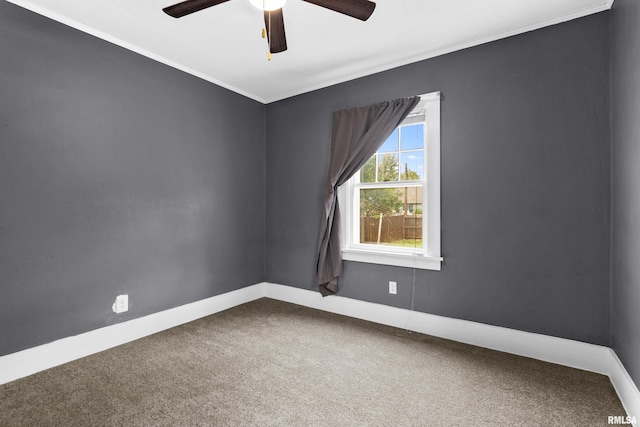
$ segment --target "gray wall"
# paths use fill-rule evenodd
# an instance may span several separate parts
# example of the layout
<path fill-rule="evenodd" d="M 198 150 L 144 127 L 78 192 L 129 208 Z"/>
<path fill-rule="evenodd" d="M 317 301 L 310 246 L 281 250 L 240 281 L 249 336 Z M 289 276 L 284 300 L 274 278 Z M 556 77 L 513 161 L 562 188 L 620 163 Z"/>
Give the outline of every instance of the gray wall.
<path fill-rule="evenodd" d="M 265 158 L 264 105 L 2 1 L 0 5 L 0 218 L 0 355 L 261 282 L 264 278 Z M 130 311 L 118 316 L 110 308 L 119 293 L 129 293 Z"/>
<path fill-rule="evenodd" d="M 609 13 L 607 12 L 435 58 L 267 105 L 267 281 L 315 290 L 316 251 L 330 144 L 331 111 L 436 90 L 442 91 L 442 246 L 445 261 L 442 272 L 436 272 L 345 262 L 338 295 L 405 308 L 411 307 L 412 286 L 415 278 L 415 310 L 605 345 L 609 345 L 609 201 L 610 197 L 609 42 Z M 388 295 L 388 280 L 398 281 L 398 296 Z"/>
<path fill-rule="evenodd" d="M 613 221 L 612 236 L 612 347 L 620 358 L 636 384 L 640 385 L 640 317 L 638 313 L 640 306 L 640 169 L 638 161 L 640 157 L 640 37 L 640 4 L 633 0 L 616 0 L 612 10 L 612 81 L 613 190 L 612 217 Z"/>

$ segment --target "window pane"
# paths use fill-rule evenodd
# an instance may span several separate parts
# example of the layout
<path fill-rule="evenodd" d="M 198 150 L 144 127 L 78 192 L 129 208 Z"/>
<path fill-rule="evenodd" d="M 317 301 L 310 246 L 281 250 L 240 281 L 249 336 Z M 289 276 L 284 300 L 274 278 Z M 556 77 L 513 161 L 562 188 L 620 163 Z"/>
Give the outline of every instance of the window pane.
<path fill-rule="evenodd" d="M 407 152 L 401 153 L 400 169 L 401 175 L 401 180 L 421 180 L 424 176 L 424 157 L 423 150 Z"/>
<path fill-rule="evenodd" d="M 360 189 L 360 243 L 401 247 L 422 248 L 422 186 L 415 187 L 400 187 L 376 189 Z"/>
<path fill-rule="evenodd" d="M 396 128 L 393 132 L 382 145 L 377 152 L 384 153 L 389 152 L 398 151 L 399 137 L 399 130 Z"/>
<path fill-rule="evenodd" d="M 401 150 L 420 149 L 424 147 L 424 124 L 420 123 L 422 124 L 418 124 L 407 126 L 403 126 L 401 129 Z"/>
<path fill-rule="evenodd" d="M 376 155 L 373 155 L 367 162 L 360 170 L 360 182 L 365 182 L 369 183 L 372 182 L 376 182 L 375 171 L 376 173 Z"/>
<path fill-rule="evenodd" d="M 379 154 L 378 178 L 378 182 L 399 181 L 399 167 L 398 154 L 394 153 L 394 154 Z"/>

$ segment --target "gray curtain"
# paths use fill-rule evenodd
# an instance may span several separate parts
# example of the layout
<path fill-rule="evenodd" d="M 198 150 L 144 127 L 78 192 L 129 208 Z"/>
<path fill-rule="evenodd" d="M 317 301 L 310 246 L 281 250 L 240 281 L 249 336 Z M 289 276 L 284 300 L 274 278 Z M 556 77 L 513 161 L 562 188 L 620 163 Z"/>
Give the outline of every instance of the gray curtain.
<path fill-rule="evenodd" d="M 337 187 L 349 180 L 368 160 L 414 108 L 419 101 L 420 97 L 412 97 L 383 102 L 367 106 L 333 112 L 332 125 L 331 158 L 324 200 L 324 209 L 321 227 L 317 267 L 319 289 L 323 297 L 337 292 L 337 278 L 341 275 L 342 267 L 340 240 L 340 216 L 337 195 Z"/>

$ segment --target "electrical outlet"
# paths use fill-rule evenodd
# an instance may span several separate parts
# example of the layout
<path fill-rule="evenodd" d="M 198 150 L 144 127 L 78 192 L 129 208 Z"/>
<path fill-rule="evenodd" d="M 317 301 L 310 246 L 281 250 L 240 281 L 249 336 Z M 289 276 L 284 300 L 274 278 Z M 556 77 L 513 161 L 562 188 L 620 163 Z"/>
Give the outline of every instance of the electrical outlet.
<path fill-rule="evenodd" d="M 389 281 L 389 293 L 392 294 L 397 294 L 397 283 L 394 281 Z"/>
<path fill-rule="evenodd" d="M 116 313 L 120 313 L 128 311 L 128 295 L 124 294 L 126 295 L 118 295 L 112 307 L 113 311 Z"/>

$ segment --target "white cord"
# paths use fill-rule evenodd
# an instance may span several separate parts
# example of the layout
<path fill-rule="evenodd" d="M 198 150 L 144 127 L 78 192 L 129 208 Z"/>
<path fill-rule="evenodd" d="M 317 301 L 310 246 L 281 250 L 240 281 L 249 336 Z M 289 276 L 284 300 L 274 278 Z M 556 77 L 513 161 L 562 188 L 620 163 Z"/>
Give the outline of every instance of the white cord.
<path fill-rule="evenodd" d="M 405 325 L 404 330 L 408 333 L 412 333 L 412 331 L 408 329 L 412 319 L 414 310 L 415 308 L 414 303 L 415 305 L 415 299 L 416 277 L 416 270 L 415 261 L 414 259 L 413 275 L 412 284 L 411 303 L 410 308 Z"/>

